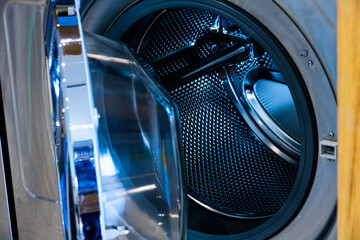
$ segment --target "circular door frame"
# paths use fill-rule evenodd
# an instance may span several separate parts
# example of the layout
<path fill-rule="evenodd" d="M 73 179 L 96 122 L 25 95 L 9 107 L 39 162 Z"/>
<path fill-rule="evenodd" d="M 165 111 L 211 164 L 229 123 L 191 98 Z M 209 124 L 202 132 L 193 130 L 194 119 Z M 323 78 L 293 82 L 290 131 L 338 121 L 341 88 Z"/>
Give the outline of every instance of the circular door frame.
<path fill-rule="evenodd" d="M 286 13 L 273 1 L 263 0 L 244 1 L 240 0 L 227 0 L 263 24 L 266 29 L 282 44 L 298 69 L 302 77 L 312 103 L 316 121 L 317 137 L 315 143 L 320 144 L 320 141 L 327 140 L 336 141 L 337 131 L 337 112 L 336 95 L 322 63 L 316 53 L 315 49 L 307 39 L 305 35 Z M 328 226 L 332 221 L 336 212 L 337 192 L 337 162 L 318 156 L 315 176 L 309 194 L 302 207 L 292 221 L 279 232 L 272 237 L 275 239 L 289 239 L 293 238 L 310 239 L 319 237 L 326 230 L 328 230 Z M 116 1 L 111 4 L 103 2 L 107 0 L 97 0 L 93 4 L 88 12 L 91 16 L 94 10 L 101 8 L 101 12 L 105 12 L 109 8 L 124 8 L 124 4 L 129 5 L 135 4 L 138 2 Z M 85 18 L 84 25 L 85 30 L 102 34 L 106 32 L 105 24 L 95 23 L 99 20 L 95 17 Z M 110 16 L 103 21 L 108 21 L 108 27 L 116 20 L 116 16 Z M 334 133 L 334 137 L 329 136 L 329 132 Z"/>
<path fill-rule="evenodd" d="M 255 0 L 246 2 L 239 0 L 230 0 L 235 4 L 263 23 L 266 28 L 270 30 L 277 39 L 285 48 L 297 67 L 302 76 L 313 106 L 316 120 L 317 134 L 318 136 L 317 143 L 325 139 L 327 140 L 336 141 L 337 131 L 337 112 L 336 95 L 331 87 L 331 83 L 322 65 L 313 48 L 302 32 L 283 10 L 273 1 Z M 309 194 L 303 206 L 295 217 L 283 230 L 273 237 L 273 239 L 315 239 L 322 235 L 325 230 L 328 230 L 328 225 L 332 223 L 336 211 L 337 193 L 337 163 L 325 158 L 318 156 L 315 177 Z M 329 136 L 330 132 L 334 133 L 334 137 Z M 307 52 L 306 56 L 302 56 L 304 51 Z"/>

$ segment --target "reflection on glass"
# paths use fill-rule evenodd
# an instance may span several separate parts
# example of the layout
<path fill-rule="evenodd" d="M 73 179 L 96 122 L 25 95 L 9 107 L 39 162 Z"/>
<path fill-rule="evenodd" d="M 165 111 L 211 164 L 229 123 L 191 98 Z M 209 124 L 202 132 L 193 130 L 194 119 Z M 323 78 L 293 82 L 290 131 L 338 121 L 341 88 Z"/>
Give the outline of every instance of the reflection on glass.
<path fill-rule="evenodd" d="M 177 127 L 176 109 L 167 96 L 151 77 L 147 74 L 124 45 L 95 35 L 86 35 L 85 40 L 89 59 L 95 104 L 99 114 L 99 125 L 98 129 L 102 192 L 101 196 L 105 211 L 106 239 L 180 239 L 184 231 L 184 196 L 182 190 L 182 180 L 180 172 L 180 164 Z"/>

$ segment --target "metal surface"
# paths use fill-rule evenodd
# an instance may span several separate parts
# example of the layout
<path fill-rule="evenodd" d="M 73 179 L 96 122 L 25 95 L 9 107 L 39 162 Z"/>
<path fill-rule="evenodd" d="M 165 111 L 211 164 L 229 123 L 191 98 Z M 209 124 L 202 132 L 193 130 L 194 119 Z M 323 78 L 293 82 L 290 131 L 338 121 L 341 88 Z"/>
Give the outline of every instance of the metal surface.
<path fill-rule="evenodd" d="M 288 16 L 302 32 L 310 42 L 309 48 L 314 48 L 321 62 L 325 67 L 328 74 L 333 82 L 334 89 L 336 89 L 336 34 L 336 0 L 307 0 L 303 1 L 283 0 L 273 0 L 283 12 L 285 12 Z M 103 17 L 101 22 L 94 18 L 85 18 L 84 27 L 90 31 L 96 31 L 101 34 L 105 32 L 108 27 L 117 16 L 118 12 L 112 11 L 108 11 L 109 8 L 118 9 L 123 9 L 127 6 L 136 3 L 132 0 L 126 0 L 113 2 L 106 0 L 99 0 L 95 1 L 91 0 L 82 0 L 84 6 L 90 6 L 91 1 L 96 7 L 88 8 L 86 12 L 90 15 L 97 14 L 94 12 L 102 13 Z M 301 49 L 299 53 L 303 50 L 307 51 L 309 49 Z M 237 3 L 238 2 L 233 0 L 229 2 Z"/>
<path fill-rule="evenodd" d="M 318 142 L 329 138 L 328 133 L 333 131 L 336 137 L 337 123 L 337 113 L 336 96 L 333 90 L 332 86 L 336 86 L 336 66 L 335 62 L 336 56 L 336 36 L 333 29 L 326 24 L 326 28 L 321 28 L 322 17 L 317 14 L 319 13 L 311 14 L 317 11 L 310 1 L 290 1 L 294 7 L 289 14 L 297 18 L 317 18 L 310 21 L 303 21 L 296 26 L 286 13 L 273 2 L 260 0 L 256 0 L 245 3 L 240 0 L 232 0 L 231 2 L 237 5 L 252 15 L 262 23 L 280 42 L 288 52 L 301 73 L 307 90 L 310 96 L 314 109 L 317 127 Z M 300 239 L 316 239 L 327 227 L 333 216 L 334 211 L 336 207 L 337 195 L 336 182 L 337 184 L 337 173 L 336 162 L 331 162 L 324 158 L 318 157 L 317 162 L 317 168 L 314 181 L 308 197 L 300 211 L 291 223 L 280 232 L 272 238 L 277 239 Z M 317 41 L 315 47 L 323 49 L 320 53 L 313 49 L 314 45 L 312 45 L 305 39 L 302 30 L 311 29 L 310 36 L 322 41 Z M 326 68 L 332 72 L 332 78 L 329 79 L 327 74 L 323 67 L 322 59 L 326 59 Z M 301 52 L 305 48 L 308 52 L 307 57 L 301 57 Z M 307 9 L 298 8 L 301 5 L 308 5 Z M 336 5 L 333 0 L 332 3 L 325 3 L 332 6 Z M 333 11 L 331 17 L 336 19 L 336 15 Z M 312 66 L 307 65 L 309 60 L 313 62 Z M 335 224 L 332 228 L 336 228 Z"/>
<path fill-rule="evenodd" d="M 263 218 L 273 214 L 282 206 L 293 186 L 296 175 L 296 168 L 291 167 L 276 155 L 286 156 L 288 161 L 297 165 L 296 161 L 279 152 L 282 152 L 272 144 L 271 150 L 265 147 L 254 135 L 248 126 L 248 119 L 244 115 L 249 113 L 238 112 L 233 107 L 221 85 L 223 72 L 217 69 L 237 62 L 239 66 L 230 81 L 242 82 L 241 76 L 245 76 L 248 71 L 264 62 L 274 62 L 261 48 L 256 53 L 260 57 L 254 58 L 253 42 L 245 31 L 226 19 L 208 12 L 190 8 L 175 9 L 170 9 L 162 15 L 147 33 L 139 52 L 154 68 L 155 72 L 159 74 L 161 83 L 170 93 L 179 109 L 185 150 L 185 161 L 188 186 L 191 190 L 189 194 L 210 209 L 215 209 L 219 213 L 238 218 Z M 190 25 L 197 20 L 197 26 Z M 259 137 L 260 130 L 254 134 Z M 270 66 L 276 68 L 275 63 Z M 171 41 L 165 40 L 171 37 Z M 185 23 L 180 21 L 186 19 Z M 152 53 L 150 58 L 148 52 Z M 266 168 L 267 172 L 261 170 Z"/>
<path fill-rule="evenodd" d="M 246 122 L 233 106 L 222 87 L 221 79 L 217 78 L 217 73 L 209 73 L 170 92 L 179 108 L 183 132 L 183 140 L 185 148 L 188 187 L 197 193 L 194 197 L 221 211 L 235 216 L 253 218 L 272 215 L 279 209 L 291 190 L 296 176 L 296 169 L 281 159 L 269 149 L 264 146 L 254 135 Z"/>
<path fill-rule="evenodd" d="M 332 85 L 336 90 L 337 84 L 337 75 L 336 77 L 337 70 L 336 61 L 337 57 L 336 50 L 336 0 L 310 0 L 304 1 L 282 0 L 273 0 L 294 22 L 306 38 L 317 55 L 326 72 L 332 81 Z"/>
<path fill-rule="evenodd" d="M 7 58 L 0 58 L 0 72 L 8 136 L 10 160 L 12 172 L 20 239 L 62 239 L 60 212 L 57 193 L 56 172 L 54 163 L 53 148 L 49 146 L 52 141 L 51 120 L 46 118 L 49 106 L 49 98 L 46 93 L 49 86 L 44 86 L 44 74 L 45 70 L 43 66 L 45 59 L 42 46 L 44 15 L 46 5 L 44 1 L 15 1 L 0 1 L 0 10 L 2 22 L 0 26 L 0 54 Z M 318 141 L 329 138 L 328 132 L 336 132 L 336 106 L 334 94 L 322 66 L 325 66 L 333 81 L 331 84 L 336 87 L 335 44 L 335 32 L 336 6 L 335 1 L 296 1 L 280 0 L 275 4 L 269 1 L 256 0 L 247 2 L 235 0 L 231 1 L 247 11 L 264 24 L 280 41 L 290 54 L 301 72 L 315 108 L 318 131 Z M 336 162 L 332 163 L 325 159 L 319 158 L 315 180 L 310 194 L 298 216 L 281 232 L 274 238 L 283 239 L 299 238 L 308 239 L 315 238 L 325 227 L 327 220 L 331 218 L 336 202 Z M 108 14 L 107 4 L 112 8 L 117 7 L 110 1 L 97 1 L 99 5 L 92 10 L 105 12 L 103 21 L 110 21 L 106 28 L 117 15 L 113 12 Z M 104 23 L 95 19 L 95 25 L 88 19 L 88 25 L 94 30 Z M 32 111 L 27 110 L 29 95 L 36 99 L 37 107 L 31 101 Z M 125 5 L 133 3 L 133 1 L 116 1 L 118 5 Z M 305 48 L 308 52 L 307 56 L 300 57 L 301 53 Z M 29 138 L 30 128 L 34 134 Z M 311 44 L 304 39 L 304 33 Z M 19 22 L 28 24 L 19 26 Z M 31 155 L 28 147 L 31 143 Z M 28 119 L 34 119 L 30 124 Z M 32 117 L 28 118 L 31 111 Z"/>
<path fill-rule="evenodd" d="M 337 123 L 337 108 L 335 95 L 332 88 L 332 84 L 328 78 L 316 53 L 313 49 L 309 42 L 304 39 L 303 34 L 297 26 L 293 24 L 292 20 L 273 2 L 257 0 L 246 3 L 246 4 L 239 0 L 234 0 L 233 2 L 243 9 L 250 13 L 265 25 L 283 45 L 290 55 L 298 68 L 304 80 L 305 85 L 314 107 L 318 136 L 318 142 L 329 138 L 328 133 L 333 131 L 336 135 Z M 336 162 L 331 162 L 324 158 L 318 157 L 317 162 L 317 168 L 314 181 L 309 195 L 299 213 L 290 224 L 274 237 L 274 239 L 298 239 L 300 235 L 302 239 L 315 239 L 326 227 L 331 219 L 336 207 L 337 193 L 336 185 L 337 179 Z M 330 54 L 335 54 L 334 48 L 327 44 L 319 44 Z M 300 57 L 302 49 L 307 49 L 308 53 L 308 57 Z M 323 36 L 328 36 L 330 42 L 335 41 L 335 36 L 331 35 L 323 35 L 322 39 L 327 39 Z M 305 13 L 300 11 L 295 14 L 305 16 L 312 16 L 307 12 Z M 309 66 L 307 62 L 310 58 L 313 62 L 313 66 Z M 330 64 L 329 68 L 336 72 L 336 67 Z M 314 23 L 303 24 L 307 27 L 313 27 Z M 308 1 L 300 1 L 304 2 L 308 3 Z M 263 8 L 259 8 L 260 4 Z"/>
<path fill-rule="evenodd" d="M 1 55 L 0 64 L 1 83 L 10 162 L 14 193 L 19 239 L 63 239 L 61 221 L 57 183 L 52 131 L 52 124 L 49 92 L 49 88 L 47 84 L 44 47 L 44 37 L 46 5 L 46 1 L 0 1 L 1 22 L 0 31 L 0 51 Z"/>
<path fill-rule="evenodd" d="M 49 69 L 53 91 L 55 139 L 60 192 L 64 231 L 67 238 L 92 239 L 134 238 L 157 239 L 180 239 L 186 235 L 185 203 L 182 180 L 180 154 L 177 136 L 178 119 L 176 109 L 168 98 L 157 85 L 144 71 L 125 45 L 99 36 L 87 34 L 86 50 L 77 8 L 73 5 L 58 5 L 49 10 L 53 13 L 55 30 L 49 52 Z M 87 57 L 91 65 L 89 70 Z"/>
<path fill-rule="evenodd" d="M 314 108 L 318 137 L 317 142 L 328 138 L 328 132 L 336 132 L 336 102 L 334 89 L 335 73 L 330 80 L 327 73 L 331 72 L 336 73 L 335 62 L 335 33 L 328 29 L 329 25 L 323 25 L 324 17 L 315 12 L 319 11 L 312 1 L 279 1 L 275 3 L 271 1 L 259 0 L 245 2 L 241 0 L 231 0 L 230 2 L 251 15 L 265 26 L 287 51 L 300 72 L 304 80 L 304 85 L 308 92 Z M 282 239 L 297 238 L 303 235 L 303 239 L 316 238 L 326 228 L 328 220 L 332 217 L 336 202 L 336 161 L 332 163 L 322 158 L 317 158 L 317 170 L 314 182 L 309 196 L 299 214 L 284 230 L 279 233 L 278 238 Z M 206 9 L 215 11 L 220 9 L 211 1 L 169 1 L 165 4 L 159 1 L 153 1 L 151 7 L 139 9 L 134 15 L 128 17 L 126 9 L 136 9 L 138 2 L 128 1 L 109 1 L 99 0 L 94 2 L 92 8 L 88 10 L 85 19 L 85 26 L 88 30 L 102 34 L 109 33 L 109 26 L 115 26 L 119 16 L 130 21 L 142 14 L 146 14 L 157 9 L 159 10 L 165 5 L 172 7 L 201 5 Z M 121 23 L 117 25 L 113 37 L 118 38 L 123 34 L 126 26 Z M 329 9 L 331 13 L 330 19 L 336 19 L 335 8 L 335 1 L 331 1 L 331 5 Z M 290 3 L 293 7 L 291 11 L 287 9 L 278 7 L 284 2 Z M 277 220 L 272 220 L 264 224 L 270 226 Z M 311 38 L 322 40 L 315 43 L 313 41 L 307 42 Z M 211 239 L 216 237 L 208 235 L 202 239 Z M 297 21 L 308 17 L 312 21 Z M 300 56 L 303 51 L 307 51 L 307 55 Z M 305 33 L 304 29 L 312 29 L 312 31 Z M 229 236 L 228 239 L 236 239 L 236 236 Z M 312 67 L 307 63 L 312 60 Z M 321 48 L 324 50 L 320 52 L 316 49 Z M 301 8 L 304 4 L 308 8 Z M 320 21 L 314 21 L 317 17 Z M 304 233 L 303 229 L 309 230 Z M 326 30 L 321 27 L 326 26 Z M 222 235 L 219 239 L 223 239 Z"/>
<path fill-rule="evenodd" d="M 84 48 L 78 44 L 81 39 L 81 34 L 71 31 L 71 26 L 63 26 L 71 23 L 71 21 L 56 19 L 56 26 L 60 27 L 58 35 L 60 50 L 60 63 L 59 67 L 61 75 L 59 79 L 53 79 L 62 81 L 66 92 L 62 97 L 65 103 L 63 108 L 56 108 L 53 104 L 51 97 L 51 88 L 47 70 L 47 63 L 52 67 L 55 59 L 46 59 L 44 48 L 44 34 L 47 5 L 45 1 L 2 1 L 0 5 L 2 21 L 0 28 L 0 43 L 2 55 L 7 58 L 0 58 L 1 82 L 3 94 L 10 159 L 14 188 L 19 239 L 58 239 L 71 238 L 75 235 L 68 235 L 66 218 L 61 218 L 61 212 L 59 203 L 58 190 L 65 198 L 65 202 L 70 202 L 72 197 L 56 185 L 64 179 L 56 179 L 58 163 L 54 155 L 54 146 L 61 146 L 60 141 L 54 141 L 53 130 L 62 125 L 61 116 L 57 111 L 64 112 L 65 121 L 70 124 L 65 125 L 67 132 L 74 133 L 68 142 L 74 145 L 71 140 L 78 140 L 85 135 L 86 128 L 92 131 L 95 127 L 89 127 L 98 116 L 93 108 L 85 108 L 79 99 L 89 96 L 87 90 L 80 92 L 75 90 L 83 87 L 88 79 L 83 78 L 80 68 L 84 67 L 84 54 L 82 59 L 75 59 L 71 56 L 77 53 L 85 54 Z M 175 181 L 181 181 L 181 175 L 172 164 L 181 164 L 176 160 L 172 161 L 169 148 L 178 150 L 172 146 L 176 141 L 165 141 L 162 147 L 167 146 L 161 160 L 171 175 L 167 177 L 163 186 L 156 190 L 164 189 L 166 196 L 156 201 L 166 202 L 165 206 L 171 203 L 170 215 L 156 210 L 153 217 L 161 219 L 153 223 L 160 229 L 167 227 L 166 220 L 171 226 L 172 231 L 162 238 L 178 236 L 186 237 L 186 220 L 183 216 L 186 205 L 182 191 L 182 186 L 174 186 Z M 94 149 L 89 152 L 84 153 L 84 141 L 77 142 L 72 150 L 79 153 L 77 160 L 82 160 L 88 156 L 91 160 Z M 154 226 L 150 230 L 147 225 L 141 224 L 143 234 L 157 236 L 163 232 L 153 232 Z M 108 225 L 109 231 L 125 234 L 129 231 L 125 228 L 113 225 Z M 146 193 L 154 188 L 138 188 L 128 192 L 136 196 Z M 84 124 L 84 119 L 83 113 L 89 109 L 94 112 L 88 119 L 91 124 Z M 72 15 L 76 10 L 67 8 L 65 12 L 60 9 L 60 15 Z M 174 121 L 174 113 L 169 107 L 164 105 L 169 118 Z M 131 221 L 136 221 L 130 227 L 131 232 L 139 221 L 130 211 Z M 148 208 L 132 205 L 130 209 L 137 207 L 139 214 Z M 181 199 L 175 199 L 174 188 L 180 193 Z M 91 202 L 93 198 L 80 196 L 80 199 Z M 59 94 L 59 85 L 55 84 L 54 91 Z M 80 182 L 79 178 L 72 182 L 75 187 Z M 149 217 L 143 217 L 143 223 L 148 223 Z M 78 210 L 87 210 L 80 204 Z M 20 26 L 18 21 L 29 23 Z M 160 103 L 165 104 L 164 99 L 158 99 Z M 66 212 L 66 216 L 72 216 L 72 212 Z M 178 228 L 174 228 L 176 222 L 180 223 Z M 181 210 L 181 215 L 177 214 L 176 209 Z M 73 1 L 62 1 L 68 4 Z M 49 72 L 56 76 L 57 72 Z M 49 48 L 50 42 L 45 42 Z M 128 67 L 127 62 L 121 62 Z M 55 140 L 65 140 L 60 137 Z M 108 192 L 113 193 L 110 187 Z M 156 90 L 151 89 L 151 94 Z M 67 176 L 70 183 L 71 177 Z M 53 26 L 47 29 L 51 31 Z M 74 164 L 71 171 L 74 172 Z M 81 171 L 83 167 L 76 169 Z M 92 101 L 85 101 L 86 104 Z M 99 169 L 96 174 L 100 173 Z"/>
<path fill-rule="evenodd" d="M 63 226 L 64 233 L 68 239 L 77 238 L 83 239 L 104 238 L 105 226 L 103 204 L 100 195 L 102 188 L 100 181 L 100 165 L 97 129 L 98 125 L 98 114 L 94 104 L 92 89 L 82 29 L 77 6 L 73 4 L 65 5 L 56 4 L 49 9 L 52 13 L 54 30 L 52 38 L 54 42 L 50 44 L 49 57 L 49 70 L 53 92 L 55 137 L 53 143 L 56 147 L 57 156 L 56 161 L 59 171 L 58 175 L 59 186 L 60 204 L 62 208 Z"/>
<path fill-rule="evenodd" d="M 222 82 L 225 90 L 228 95 L 249 126 L 262 141 L 265 144 L 275 153 L 280 156 L 280 157 L 294 166 L 297 167 L 299 166 L 298 157 L 299 159 L 299 150 L 289 148 L 291 153 L 295 151 L 295 158 L 288 154 L 277 146 L 281 146 L 286 149 L 284 143 L 279 136 L 286 135 L 280 128 L 268 115 L 262 108 L 263 107 L 253 104 L 259 104 L 255 96 L 250 93 L 245 92 L 242 88 L 238 89 L 234 86 L 234 81 L 237 81 L 232 77 L 234 73 L 230 74 L 228 69 L 225 69 L 225 74 L 223 74 L 224 78 Z M 257 108 L 261 108 L 262 112 L 256 110 Z M 276 126 L 269 127 L 269 123 Z M 278 144 L 276 146 L 271 140 L 272 140 Z M 259 116 L 259 112 L 264 114 Z M 235 72 L 235 76 L 237 75 Z"/>
<path fill-rule="evenodd" d="M 13 239 L 11 226 L 9 209 L 7 193 L 6 185 L 6 181 L 4 171 L 3 160 L 4 162 L 1 141 L 0 143 L 0 239 L 8 240 L 9 239 Z"/>
<path fill-rule="evenodd" d="M 268 69 L 260 69 L 262 68 L 249 72 L 245 79 L 243 87 L 243 95 L 246 96 L 255 111 L 265 122 L 272 131 L 283 141 L 299 153 L 301 146 L 299 141 L 301 136 L 300 131 L 300 125 L 294 101 L 288 86 L 286 84 L 285 80 L 279 72 Z"/>

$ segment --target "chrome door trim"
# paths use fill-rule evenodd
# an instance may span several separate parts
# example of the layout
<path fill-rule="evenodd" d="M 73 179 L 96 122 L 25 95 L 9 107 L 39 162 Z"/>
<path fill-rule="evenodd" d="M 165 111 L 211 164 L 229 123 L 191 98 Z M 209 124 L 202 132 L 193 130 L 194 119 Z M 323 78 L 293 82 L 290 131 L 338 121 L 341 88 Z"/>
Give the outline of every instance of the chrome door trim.
<path fill-rule="evenodd" d="M 61 0 L 54 5 L 52 3 L 49 10 L 52 17 L 54 29 L 52 33 L 49 55 L 49 67 L 50 79 L 54 89 L 53 94 L 55 130 L 54 146 L 57 156 L 56 161 L 58 169 L 59 194 L 61 198 L 60 204 L 62 212 L 64 234 L 69 239 L 75 238 L 87 239 L 88 235 L 85 231 L 85 221 L 99 222 L 100 228 L 91 230 L 103 238 L 105 232 L 104 211 L 100 195 L 102 186 L 100 182 L 100 175 L 99 150 L 97 130 L 98 126 L 98 114 L 95 108 L 89 69 L 81 23 L 77 3 L 63 5 Z M 88 217 L 88 213 L 98 213 L 96 220 L 93 216 Z"/>

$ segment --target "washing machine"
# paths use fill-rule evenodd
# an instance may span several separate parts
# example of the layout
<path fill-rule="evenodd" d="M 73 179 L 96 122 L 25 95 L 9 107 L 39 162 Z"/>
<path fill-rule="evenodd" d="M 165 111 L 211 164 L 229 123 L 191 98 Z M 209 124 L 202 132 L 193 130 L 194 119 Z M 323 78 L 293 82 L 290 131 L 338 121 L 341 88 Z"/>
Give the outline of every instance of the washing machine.
<path fill-rule="evenodd" d="M 0 3 L 2 19 L 0 72 L 2 98 L 1 121 L 1 221 L 0 233 L 4 238 L 25 239 L 285 239 L 336 239 L 337 165 L 336 44 L 336 1 L 308 0 L 294 2 L 289 0 L 183 0 L 166 0 L 91 0 L 21 1 L 13 0 Z"/>

